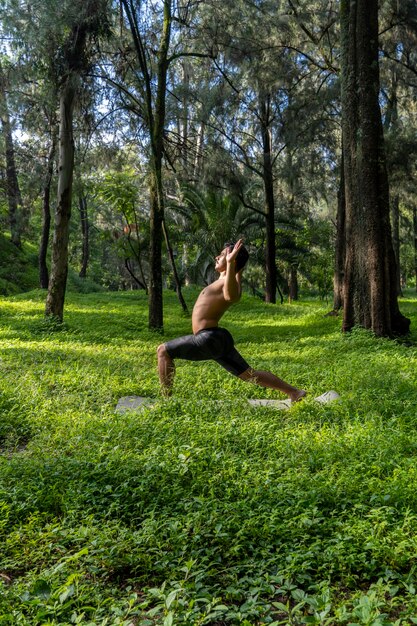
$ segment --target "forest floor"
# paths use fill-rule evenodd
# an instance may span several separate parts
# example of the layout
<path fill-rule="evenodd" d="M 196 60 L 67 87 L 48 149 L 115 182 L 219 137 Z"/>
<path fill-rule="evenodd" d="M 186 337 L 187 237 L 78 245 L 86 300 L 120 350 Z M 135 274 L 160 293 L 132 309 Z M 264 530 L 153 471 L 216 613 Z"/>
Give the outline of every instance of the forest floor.
<path fill-rule="evenodd" d="M 375 338 L 361 329 L 342 336 L 339 319 L 325 316 L 330 306 L 315 300 L 272 306 L 247 295 L 223 318 L 244 357 L 256 368 L 267 369 L 309 392 L 309 398 L 286 411 L 247 406 L 244 398 L 273 398 L 278 394 L 240 381 L 213 363 L 178 362 L 174 396 L 139 412 L 114 413 L 119 397 L 131 395 L 159 397 L 155 352 L 162 337 L 147 330 L 147 302 L 142 293 L 68 294 L 64 329 L 55 331 L 43 323 L 44 293 L 36 291 L 0 299 L 0 625 L 168 626 L 175 625 L 357 624 L 371 626 L 417 624 L 417 297 L 410 293 L 400 301 L 401 310 L 412 319 L 412 335 L 408 343 Z M 174 293 L 165 293 L 165 340 L 190 332 L 190 320 L 182 315 Z M 312 399 L 331 388 L 341 395 L 341 401 L 321 406 Z M 184 295 L 191 306 L 197 292 L 189 289 Z"/>

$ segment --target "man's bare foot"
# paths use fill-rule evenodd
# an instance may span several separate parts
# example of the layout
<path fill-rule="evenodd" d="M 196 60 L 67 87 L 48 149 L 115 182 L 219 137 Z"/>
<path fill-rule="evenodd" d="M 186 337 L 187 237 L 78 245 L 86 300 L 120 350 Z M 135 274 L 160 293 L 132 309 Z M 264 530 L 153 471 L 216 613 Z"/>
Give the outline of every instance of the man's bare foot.
<path fill-rule="evenodd" d="M 292 403 L 295 403 L 303 399 L 307 394 L 307 392 L 303 390 L 297 390 L 296 392 L 289 394 L 289 397 Z"/>

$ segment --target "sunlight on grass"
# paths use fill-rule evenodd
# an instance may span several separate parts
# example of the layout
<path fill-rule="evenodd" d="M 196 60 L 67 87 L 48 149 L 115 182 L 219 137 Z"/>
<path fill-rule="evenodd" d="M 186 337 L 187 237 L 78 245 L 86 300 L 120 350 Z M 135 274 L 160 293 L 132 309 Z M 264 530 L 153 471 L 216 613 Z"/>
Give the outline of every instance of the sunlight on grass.
<path fill-rule="evenodd" d="M 237 347 L 254 367 L 268 369 L 309 391 L 309 398 L 286 412 L 247 406 L 247 397 L 277 397 L 277 393 L 241 382 L 214 363 L 178 362 L 174 397 L 161 400 L 154 353 L 161 340 L 190 332 L 190 319 L 182 316 L 174 293 L 165 293 L 165 336 L 147 331 L 147 302 L 143 293 L 68 294 L 64 328 L 52 333 L 43 323 L 43 293 L 39 291 L 0 300 L 1 443 L 0 470 L 0 625 L 70 624 L 144 626 L 155 624 L 241 624 L 245 626 L 269 624 L 408 624 L 417 614 L 415 556 L 417 545 L 416 433 L 417 347 L 376 338 L 359 329 L 343 337 L 339 319 L 326 317 L 327 304 L 314 301 L 272 306 L 247 296 L 224 317 L 224 325 L 234 334 Z M 119 397 L 134 394 L 159 398 L 153 407 L 121 415 L 113 412 Z M 341 395 L 341 401 L 324 407 L 313 401 L 314 396 L 333 388 Z M 407 296 L 400 305 L 416 324 L 415 298 Z M 190 306 L 196 293 L 192 288 L 184 293 Z"/>

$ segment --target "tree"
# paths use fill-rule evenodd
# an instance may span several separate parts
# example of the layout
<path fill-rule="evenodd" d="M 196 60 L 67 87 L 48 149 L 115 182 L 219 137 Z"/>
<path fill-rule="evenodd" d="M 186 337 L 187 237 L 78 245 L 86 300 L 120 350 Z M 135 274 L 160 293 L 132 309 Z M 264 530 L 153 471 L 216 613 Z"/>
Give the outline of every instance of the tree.
<path fill-rule="evenodd" d="M 214 2 L 214 18 L 207 19 L 207 28 L 217 48 L 216 66 L 223 79 L 223 107 L 218 106 L 207 126 L 217 130 L 217 144 L 223 143 L 225 153 L 229 155 L 229 181 L 223 173 L 223 183 L 225 187 L 239 193 L 242 203 L 263 218 L 265 235 L 262 243 L 265 254 L 264 266 L 266 275 L 265 300 L 272 303 L 276 303 L 278 242 L 276 225 L 284 214 L 286 218 L 292 205 L 298 213 L 299 204 L 309 205 L 315 196 L 329 192 L 323 182 L 333 174 L 327 174 L 329 158 L 333 151 L 330 127 L 336 126 L 328 112 L 330 101 L 335 99 L 334 78 L 331 49 L 335 18 L 333 8 L 319 8 L 316 1 L 313 10 L 298 11 L 297 7 L 307 3 L 277 2 L 262 0 L 258 2 L 235 2 L 227 6 Z M 293 204 L 292 197 L 303 189 L 301 200 Z M 303 19 L 315 20 L 310 29 L 304 25 Z M 296 165 L 292 170 L 287 165 L 292 159 Z M 330 54 L 323 53 L 329 40 Z M 310 49 L 319 50 L 316 60 Z M 295 194 L 291 184 L 297 178 Z M 226 158 L 219 163 L 220 171 Z M 321 20 L 318 25 L 317 10 Z M 300 49 L 306 47 L 307 53 Z"/>
<path fill-rule="evenodd" d="M 43 289 L 48 289 L 49 281 L 49 273 L 47 263 L 47 254 L 50 236 L 51 216 L 51 190 L 54 171 L 57 143 L 57 126 L 54 112 L 51 121 L 51 141 L 46 164 L 46 170 L 43 187 L 42 218 L 42 224 L 39 251 L 39 275 L 40 287 Z"/>
<path fill-rule="evenodd" d="M 333 310 L 336 314 L 343 307 L 344 271 L 345 271 L 345 219 L 346 215 L 345 196 L 344 163 L 343 165 L 343 149 L 340 170 L 340 180 L 337 198 L 336 229 L 335 248 L 334 276 L 333 279 Z"/>
<path fill-rule="evenodd" d="M 207 285 L 214 279 L 215 257 L 224 246 L 225 242 L 234 242 L 252 232 L 260 229 L 263 221 L 260 217 L 244 207 L 236 196 L 212 190 L 204 192 L 185 184 L 175 203 L 170 204 L 167 208 L 181 230 L 182 242 L 186 250 L 183 259 L 184 273 L 195 282 L 203 281 Z"/>
<path fill-rule="evenodd" d="M 139 169 L 128 166 L 126 161 L 129 157 L 126 153 L 124 157 L 125 161 L 122 171 L 110 170 L 97 182 L 96 187 L 99 198 L 104 200 L 111 208 L 114 215 L 112 219 L 112 225 L 118 252 L 123 259 L 124 266 L 134 282 L 148 293 L 148 284 L 149 268 L 144 269 L 143 250 L 149 247 L 149 216 L 147 191 L 144 176 Z M 136 274 L 136 266 L 139 272 L 139 278 Z M 113 229 L 117 224 L 120 230 Z"/>
<path fill-rule="evenodd" d="M 174 15 L 174 4 L 172 0 L 164 0 L 158 7 L 148 6 L 151 12 L 155 10 L 154 23 L 146 24 L 142 18 L 143 6 L 134 0 L 120 0 L 127 19 L 139 72 L 129 59 L 128 67 L 132 69 L 134 78 L 140 73 L 141 79 L 135 86 L 137 94 L 132 93 L 128 87 L 120 85 L 122 97 L 128 99 L 130 109 L 140 117 L 146 130 L 149 149 L 150 242 L 149 253 L 150 274 L 149 279 L 149 328 L 156 330 L 163 330 L 162 261 L 162 242 L 164 237 L 176 280 L 177 291 L 182 307 L 186 310 L 177 276 L 174 259 L 171 253 L 165 222 L 165 206 L 163 174 L 164 140 L 166 121 L 167 97 L 169 76 L 168 71 L 173 61 L 191 53 L 171 51 L 172 34 L 174 21 L 178 24 L 185 23 L 188 12 L 188 3 L 176 5 L 177 15 Z M 159 29 L 159 40 L 155 33 Z"/>
<path fill-rule="evenodd" d="M 12 243 L 21 248 L 21 238 L 22 200 L 17 173 L 14 144 L 12 132 L 12 125 L 10 117 L 7 95 L 7 76 L 2 63 L 0 60 L 0 115 L 5 146 L 6 166 L 6 192 L 8 201 L 10 230 Z"/>
<path fill-rule="evenodd" d="M 341 69 L 342 121 L 346 211 L 346 247 L 343 330 L 348 331 L 356 325 L 372 330 L 377 336 L 388 336 L 407 333 L 410 321 L 399 312 L 396 289 L 396 265 L 392 243 L 389 213 L 389 194 L 381 115 L 378 99 L 379 92 L 378 37 L 378 0 L 341 0 L 340 6 L 341 24 Z"/>
<path fill-rule="evenodd" d="M 105 33 L 107 28 L 106 0 L 79 0 L 72 4 L 72 11 L 68 12 L 65 26 L 68 32 L 65 39 L 61 40 L 57 65 L 55 69 L 58 84 L 59 112 L 59 152 L 58 175 L 58 191 L 52 252 L 51 272 L 45 309 L 45 314 L 62 322 L 68 269 L 68 254 L 69 224 L 71 213 L 73 173 L 74 163 L 73 113 L 81 78 L 90 65 L 87 52 L 89 38 Z"/>

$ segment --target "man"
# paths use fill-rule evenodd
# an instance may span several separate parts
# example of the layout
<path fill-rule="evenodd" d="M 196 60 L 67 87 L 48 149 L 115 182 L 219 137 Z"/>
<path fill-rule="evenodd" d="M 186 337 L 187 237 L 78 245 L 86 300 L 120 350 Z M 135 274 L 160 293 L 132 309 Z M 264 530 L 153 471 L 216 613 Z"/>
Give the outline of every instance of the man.
<path fill-rule="evenodd" d="M 235 348 L 232 336 L 227 330 L 218 326 L 219 320 L 230 306 L 240 300 L 242 272 L 249 256 L 241 239 L 235 244 L 228 244 L 216 258 L 215 269 L 220 275 L 216 281 L 203 289 L 196 301 L 192 315 L 192 326 L 193 334 L 181 337 L 160 345 L 157 350 L 158 358 L 158 369 L 162 392 L 166 397 L 171 394 L 175 371 L 174 359 L 178 358 L 195 361 L 206 360 L 214 360 L 240 379 L 280 391 L 286 394 L 292 402 L 296 402 L 306 395 L 305 391 L 294 387 L 267 371 L 252 369 Z"/>

